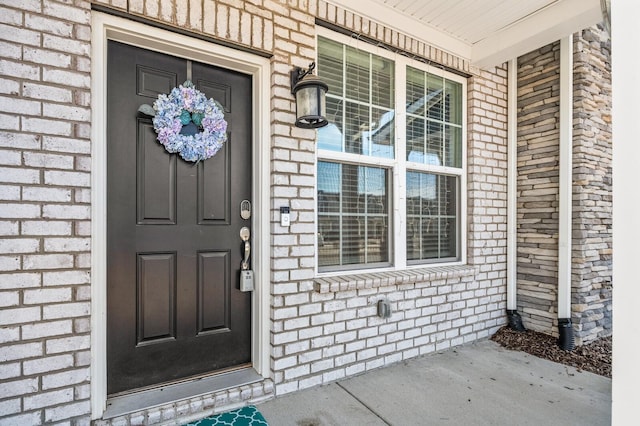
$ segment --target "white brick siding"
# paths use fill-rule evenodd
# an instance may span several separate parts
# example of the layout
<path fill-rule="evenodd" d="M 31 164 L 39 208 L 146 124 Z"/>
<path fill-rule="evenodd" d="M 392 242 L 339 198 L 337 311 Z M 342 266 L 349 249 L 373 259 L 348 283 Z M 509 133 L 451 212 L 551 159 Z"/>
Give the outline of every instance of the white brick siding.
<path fill-rule="evenodd" d="M 193 32 L 196 36 L 219 40 L 272 55 L 270 111 L 270 233 L 271 249 L 269 285 L 271 300 L 270 323 L 270 377 L 253 385 L 241 386 L 110 419 L 95 421 L 99 425 L 151 424 L 197 418 L 223 409 L 330 382 L 431 352 L 488 337 L 505 322 L 506 236 L 506 70 L 502 67 L 480 72 L 462 59 L 321 0 L 271 1 L 102 0 L 70 2 L 63 0 L 0 0 L 0 193 L 0 369 L 0 424 L 90 424 L 91 310 L 91 98 L 91 4 Z M 315 131 L 293 127 L 295 107 L 290 91 L 289 72 L 293 66 L 305 67 L 315 59 L 315 18 L 469 75 L 467 138 L 467 265 L 329 278 L 316 277 Z M 390 319 L 378 318 L 376 304 L 382 298 L 390 300 L 393 313 Z M 279 206 L 291 206 L 292 226 L 284 228 L 279 225 Z M 607 243 L 591 240 L 604 261 L 609 253 Z M 584 285 L 598 286 L 603 280 L 584 276 Z"/>
<path fill-rule="evenodd" d="M 77 37 L 89 24 L 89 2 L 72 5 L 56 1 L 27 0 L 19 2 L 2 2 L 1 12 L 4 18 L 0 28 L 0 72 L 1 76 L 0 120 L 0 198 L 7 201 L 0 208 L 0 272 L 0 289 L 7 304 L 0 312 L 0 325 L 3 329 L 0 353 L 0 370 L 4 375 L 0 401 L 0 424 L 41 424 L 46 422 L 89 423 L 89 395 L 75 392 L 90 382 L 87 365 L 80 365 L 78 356 L 90 347 L 89 328 L 74 329 L 73 318 L 89 320 L 89 302 L 75 300 L 88 282 L 88 270 L 76 266 L 75 257 L 89 253 L 89 238 L 74 234 L 74 220 L 89 218 L 90 206 L 84 200 L 77 202 L 73 192 L 89 186 L 88 168 L 75 168 L 89 151 L 89 138 L 77 135 L 75 129 L 90 125 L 90 111 L 87 107 L 90 76 L 86 67 L 89 62 L 90 43 L 87 37 Z M 55 279 L 55 287 L 51 287 L 48 272 L 66 268 L 70 278 L 82 273 L 84 279 Z"/>
<path fill-rule="evenodd" d="M 470 124 L 488 116 L 481 129 L 469 129 L 470 182 L 470 195 L 477 205 L 470 203 L 471 230 L 478 223 L 485 227 L 481 231 L 469 233 L 469 244 L 483 249 L 470 252 L 469 263 L 478 267 L 467 267 L 462 274 L 435 278 L 426 274 L 409 282 L 397 277 L 359 283 L 359 277 L 342 276 L 335 279 L 315 279 L 315 201 L 315 183 L 314 132 L 285 125 L 293 109 L 289 99 L 287 74 L 290 68 L 274 66 L 273 82 L 284 85 L 283 90 L 274 89 L 273 109 L 274 131 L 272 154 L 272 223 L 273 240 L 272 273 L 272 365 L 277 394 L 281 394 L 324 383 L 394 362 L 486 337 L 504 323 L 506 263 L 506 72 L 502 69 L 474 77 L 475 85 L 470 85 L 470 97 L 482 96 L 482 102 L 469 115 Z M 296 32 L 299 27 L 290 20 L 277 20 L 274 33 L 277 54 L 288 58 L 291 64 L 305 66 L 314 58 L 316 52 L 291 45 L 291 41 L 313 45 L 308 36 L 308 30 Z M 380 40 L 377 31 L 378 26 L 319 0 L 317 17 Z M 468 64 L 403 36 L 400 47 L 431 58 L 468 72 Z M 289 229 L 279 227 L 277 209 L 278 205 L 290 205 L 296 214 Z M 389 298 L 394 312 L 389 320 L 378 319 L 376 304 L 380 298 Z M 401 40 L 389 30 L 381 31 L 382 41 Z M 313 22 L 303 17 L 306 24 Z M 479 95 L 480 89 L 488 95 Z M 482 166 L 475 170 L 474 163 Z"/>

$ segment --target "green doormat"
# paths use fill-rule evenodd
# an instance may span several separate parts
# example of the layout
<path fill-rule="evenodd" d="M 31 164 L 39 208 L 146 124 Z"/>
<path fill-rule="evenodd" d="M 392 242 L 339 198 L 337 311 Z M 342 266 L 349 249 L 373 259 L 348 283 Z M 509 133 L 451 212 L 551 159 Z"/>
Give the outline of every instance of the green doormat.
<path fill-rule="evenodd" d="M 268 424 L 256 407 L 251 405 L 242 408 L 212 416 L 190 423 L 184 426 L 268 426 Z"/>

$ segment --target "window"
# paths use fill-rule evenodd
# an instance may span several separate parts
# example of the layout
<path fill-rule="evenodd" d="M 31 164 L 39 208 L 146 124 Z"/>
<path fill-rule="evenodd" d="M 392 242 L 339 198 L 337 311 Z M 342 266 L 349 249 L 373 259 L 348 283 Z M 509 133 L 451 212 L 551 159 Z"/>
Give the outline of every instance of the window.
<path fill-rule="evenodd" d="M 406 92 L 406 204 L 407 226 L 406 237 L 407 259 L 408 263 L 418 263 L 431 260 L 455 260 L 459 257 L 457 251 L 458 233 L 458 198 L 459 176 L 447 174 L 447 167 L 462 170 L 462 129 L 461 84 L 447 80 L 442 76 L 438 76 L 407 65 Z"/>
<path fill-rule="evenodd" d="M 411 265 L 462 261 L 464 232 L 462 222 L 464 178 L 464 79 L 406 57 L 360 42 L 356 44 L 337 41 L 340 37 L 320 35 L 318 39 L 318 74 L 329 86 L 327 101 L 328 126 L 318 129 L 317 196 L 318 210 L 318 267 L 320 272 L 354 269 L 401 268 Z M 319 28 L 321 34 L 330 33 Z"/>

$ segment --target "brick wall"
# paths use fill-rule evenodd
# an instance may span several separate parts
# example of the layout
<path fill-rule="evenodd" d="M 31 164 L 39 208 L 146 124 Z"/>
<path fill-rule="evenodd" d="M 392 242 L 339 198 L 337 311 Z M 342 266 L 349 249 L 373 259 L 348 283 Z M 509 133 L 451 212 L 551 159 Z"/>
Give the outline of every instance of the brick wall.
<path fill-rule="evenodd" d="M 461 267 L 439 272 L 414 271 L 413 276 L 394 281 L 388 274 L 370 274 L 368 284 L 358 284 L 353 276 L 353 285 L 348 285 L 349 275 L 341 278 L 342 285 L 332 289 L 330 285 L 318 285 L 303 292 L 293 292 L 274 298 L 273 368 L 277 394 L 281 394 L 329 382 L 385 365 L 488 336 L 492 322 L 484 304 L 479 303 L 476 294 L 480 289 L 474 281 L 474 268 Z M 377 317 L 377 302 L 382 299 L 389 299 L 393 313 L 389 320 Z"/>
<path fill-rule="evenodd" d="M 272 378 L 256 385 L 234 388 L 97 423 L 102 424 L 150 424 L 195 416 L 331 381 L 430 352 L 487 337 L 505 322 L 506 226 L 506 71 L 502 68 L 480 73 L 465 61 L 381 25 L 321 1 L 165 0 L 96 0 L 94 4 L 172 26 L 227 43 L 272 54 L 271 121 L 271 360 Z M 89 384 L 90 350 L 90 1 L 27 0 L 20 2 L 0 0 L 0 235 L 0 298 L 3 304 L 0 314 L 0 422 L 15 424 L 63 423 L 84 424 L 90 423 Z M 376 274 L 322 280 L 315 278 L 315 132 L 292 127 L 294 106 L 290 93 L 288 73 L 293 65 L 306 67 L 315 57 L 315 17 L 471 75 L 468 86 L 468 241 L 468 266 L 415 270 L 408 274 Z M 292 206 L 292 227 L 280 228 L 277 211 L 280 205 Z M 376 316 L 376 302 L 382 298 L 390 300 L 394 314 L 386 320 Z"/>
<path fill-rule="evenodd" d="M 90 328 L 90 233 L 89 229 L 90 209 L 90 14 L 88 2 L 26 0 L 18 2 L 0 0 L 0 204 L 0 381 L 0 422 L 7 424 L 36 424 L 66 422 L 88 423 L 89 402 Z"/>
<path fill-rule="evenodd" d="M 484 318 L 490 328 L 501 324 L 506 308 L 506 288 L 507 222 L 507 73 L 506 67 L 499 67 L 492 71 L 484 71 L 469 78 L 468 93 L 468 116 L 469 128 L 467 136 L 468 178 L 468 263 L 476 266 L 478 271 L 474 278 L 479 288 L 476 292 L 481 310 L 484 305 L 489 316 Z"/>
<path fill-rule="evenodd" d="M 577 345 L 611 334 L 612 222 L 611 175 L 611 92 L 610 45 L 606 34 L 597 26 L 574 35 L 573 191 L 572 222 L 572 317 Z M 518 264 L 518 306 L 526 327 L 557 336 L 557 289 L 559 164 L 559 43 L 553 43 L 519 58 L 518 63 Z"/>
<path fill-rule="evenodd" d="M 272 365 L 277 395 L 325 383 L 395 362 L 489 336 L 505 322 L 506 234 L 506 71 L 501 68 L 490 72 L 475 72 L 468 85 L 468 150 L 468 266 L 432 273 L 427 270 L 399 278 L 388 274 L 346 275 L 335 278 L 315 279 L 313 246 L 315 238 L 314 185 L 315 181 L 314 132 L 286 127 L 284 133 L 276 136 L 274 155 L 274 206 L 291 205 L 294 213 L 290 230 L 282 229 L 273 217 L 272 287 L 273 291 L 272 330 Z M 468 63 L 382 26 L 320 1 L 317 14 L 319 19 L 391 45 L 470 73 Z M 394 314 L 388 320 L 377 317 L 376 303 L 381 299 L 389 299 Z M 277 28 L 275 47 L 280 44 Z"/>

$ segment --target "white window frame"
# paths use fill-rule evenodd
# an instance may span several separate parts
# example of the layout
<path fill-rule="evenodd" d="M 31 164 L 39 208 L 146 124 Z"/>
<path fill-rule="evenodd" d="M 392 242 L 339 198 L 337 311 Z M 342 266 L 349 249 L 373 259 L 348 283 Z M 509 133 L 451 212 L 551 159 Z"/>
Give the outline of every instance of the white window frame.
<path fill-rule="evenodd" d="M 318 212 L 317 187 L 318 179 L 316 175 L 315 201 L 316 209 L 316 276 L 332 276 L 357 273 L 381 272 L 466 264 L 468 232 L 467 219 L 467 78 L 447 71 L 443 67 L 426 63 L 392 51 L 382 46 L 375 46 L 365 41 L 338 33 L 323 27 L 316 27 L 316 46 L 320 36 L 385 58 L 393 61 L 395 70 L 395 105 L 406 105 L 406 70 L 408 66 L 434 74 L 439 74 L 448 80 L 460 83 L 462 87 L 462 117 L 461 136 L 462 164 L 460 168 L 411 163 L 410 170 L 415 171 L 450 175 L 458 177 L 459 187 L 458 211 L 457 215 L 459 222 L 458 250 L 460 255 L 458 260 L 442 262 L 427 262 L 408 265 L 406 253 L 406 174 L 407 170 L 406 149 L 406 111 L 395 110 L 395 159 L 372 157 L 358 154 L 316 149 L 316 171 L 318 161 L 359 164 L 365 166 L 377 166 L 390 168 L 392 194 L 391 195 L 390 222 L 393 228 L 390 235 L 392 239 L 389 244 L 391 266 L 371 268 L 365 266 L 360 269 L 325 271 L 320 272 L 318 264 Z"/>

